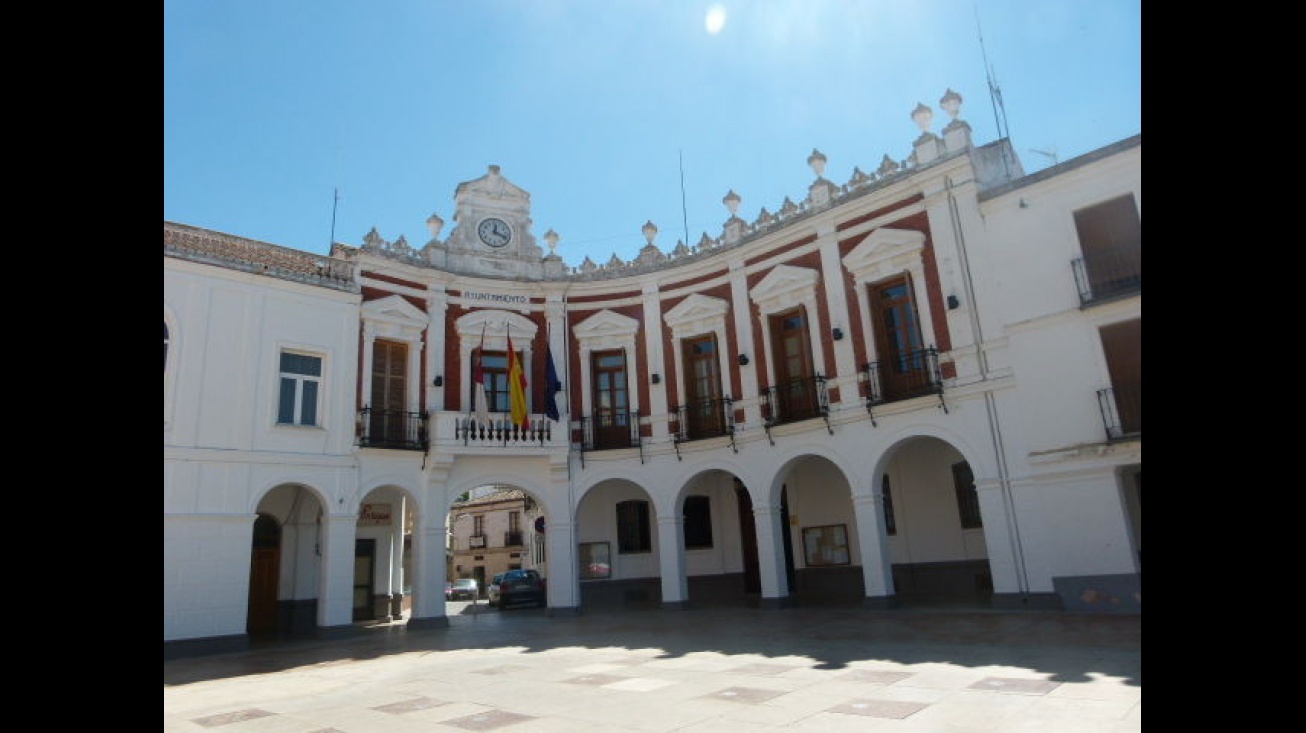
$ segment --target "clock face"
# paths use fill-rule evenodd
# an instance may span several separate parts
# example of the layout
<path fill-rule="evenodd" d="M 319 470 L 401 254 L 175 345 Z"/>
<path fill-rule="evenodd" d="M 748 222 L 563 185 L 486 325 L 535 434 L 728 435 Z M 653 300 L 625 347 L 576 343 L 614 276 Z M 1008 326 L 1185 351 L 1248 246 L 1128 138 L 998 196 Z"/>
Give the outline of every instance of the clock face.
<path fill-rule="evenodd" d="M 512 237 L 512 231 L 509 225 L 501 219 L 490 217 L 482 220 L 477 227 L 477 233 L 480 240 L 489 246 L 497 248 L 507 245 Z"/>

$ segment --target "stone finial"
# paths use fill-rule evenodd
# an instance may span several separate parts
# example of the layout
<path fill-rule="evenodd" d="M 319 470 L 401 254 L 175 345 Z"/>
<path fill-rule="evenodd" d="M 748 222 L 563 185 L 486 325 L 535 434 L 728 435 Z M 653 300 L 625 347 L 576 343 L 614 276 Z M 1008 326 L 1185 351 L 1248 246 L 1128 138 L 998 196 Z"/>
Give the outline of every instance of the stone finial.
<path fill-rule="evenodd" d="M 488 173 L 493 177 L 499 177 L 501 169 L 499 165 L 495 164 L 488 164 Z"/>
<path fill-rule="evenodd" d="M 822 177 L 824 173 L 827 161 L 827 157 L 818 150 L 815 147 L 807 159 L 808 164 L 816 174 L 818 178 Z"/>
<path fill-rule="evenodd" d="M 912 112 L 911 117 L 920 129 L 922 133 L 928 133 L 932 123 L 933 111 L 922 103 L 918 103 L 917 107 Z"/>
<path fill-rule="evenodd" d="M 786 218 L 797 213 L 799 209 L 797 205 L 787 196 L 786 196 L 778 212 L 780 216 Z"/>
<path fill-rule="evenodd" d="M 860 168 L 855 166 L 852 176 L 846 186 L 852 189 L 858 188 L 867 184 L 871 181 L 871 177 L 860 170 Z"/>
<path fill-rule="evenodd" d="M 641 230 L 646 240 L 648 246 L 653 244 L 653 240 L 658 232 L 658 227 L 649 220 L 643 226 Z"/>
<path fill-rule="evenodd" d="M 940 106 L 949 116 L 951 120 L 956 120 L 963 100 L 962 96 L 950 88 L 948 88 L 943 96 L 939 101 Z"/>
<path fill-rule="evenodd" d="M 375 226 L 363 237 L 364 248 L 378 248 L 383 247 L 385 243 Z"/>
<path fill-rule="evenodd" d="M 550 251 L 550 256 L 554 256 L 556 247 L 560 238 L 560 237 L 555 231 L 550 228 L 543 236 L 544 239 Z"/>
<path fill-rule="evenodd" d="M 732 217 L 736 216 L 739 205 L 741 201 L 741 197 L 731 189 L 723 198 L 722 200 Z"/>
<path fill-rule="evenodd" d="M 445 222 L 437 213 L 433 213 L 426 221 L 430 235 L 432 240 L 437 239 Z"/>

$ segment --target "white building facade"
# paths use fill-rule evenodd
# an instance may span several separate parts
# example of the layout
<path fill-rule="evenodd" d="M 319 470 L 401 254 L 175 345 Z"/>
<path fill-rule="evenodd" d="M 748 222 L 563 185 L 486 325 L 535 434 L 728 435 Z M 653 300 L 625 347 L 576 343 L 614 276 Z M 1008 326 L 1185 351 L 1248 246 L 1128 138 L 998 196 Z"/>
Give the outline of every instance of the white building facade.
<path fill-rule="evenodd" d="M 824 178 L 825 155 L 815 149 L 808 160 L 816 176 L 802 195 L 746 222 L 732 189 L 721 234 L 662 250 L 653 221 L 643 226 L 647 243 L 635 261 L 567 266 L 555 252 L 560 237 L 548 230 L 546 255 L 533 235 L 530 196 L 494 167 L 457 187 L 451 232 L 437 212 L 427 220 L 430 237 L 420 248 L 370 232 L 359 247 L 338 244 L 324 257 L 165 221 L 165 651 L 242 645 L 258 634 L 331 633 L 365 620 L 405 619 L 411 625 L 444 625 L 448 509 L 459 497 L 487 484 L 520 488 L 544 522 L 527 526 L 535 566 L 547 567 L 549 613 L 576 613 L 591 605 L 650 603 L 672 608 L 733 603 L 782 608 L 808 603 L 851 602 L 875 609 L 934 602 L 1141 614 L 1141 135 L 1026 177 L 1007 139 L 976 147 L 951 89 L 939 101 L 951 121 L 936 135 L 924 104 L 911 115 L 920 130 L 907 156 L 838 185 Z M 510 345 L 526 379 L 527 420 L 511 424 Z M 486 423 L 473 410 L 479 373 L 490 408 Z"/>

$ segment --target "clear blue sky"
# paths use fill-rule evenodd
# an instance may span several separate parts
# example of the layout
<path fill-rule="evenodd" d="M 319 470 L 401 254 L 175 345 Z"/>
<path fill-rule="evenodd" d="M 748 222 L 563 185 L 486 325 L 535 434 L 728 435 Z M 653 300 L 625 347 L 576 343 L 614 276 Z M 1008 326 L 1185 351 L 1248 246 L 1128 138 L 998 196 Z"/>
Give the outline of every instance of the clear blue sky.
<path fill-rule="evenodd" d="M 919 102 L 933 108 L 935 134 L 949 121 L 937 103 L 949 87 L 964 97 L 960 118 L 970 123 L 977 145 L 998 137 L 986 70 L 1001 90 L 1009 135 L 1028 173 L 1048 167 L 1053 153 L 1061 162 L 1141 132 L 1141 0 L 249 0 L 164 0 L 164 219 L 324 254 L 334 240 L 357 246 L 370 229 L 420 248 L 430 238 L 424 221 L 435 212 L 447 221 L 441 239 L 452 230 L 454 188 L 498 163 L 504 176 L 531 193 L 535 240 L 551 228 L 562 236 L 556 253 L 569 265 L 636 257 L 649 219 L 661 229 L 654 244 L 669 252 L 679 239 L 719 235 L 729 214 L 721 199 L 732 188 L 742 199 L 738 215 L 751 222 L 764 206 L 774 214 L 786 196 L 799 203 L 816 176 L 805 162 L 814 147 L 828 157 L 825 178 L 843 185 L 856 167 L 873 172 L 885 154 L 902 162 L 919 132 L 909 115 Z M 709 8 L 724 8 L 724 23 L 709 32 Z"/>

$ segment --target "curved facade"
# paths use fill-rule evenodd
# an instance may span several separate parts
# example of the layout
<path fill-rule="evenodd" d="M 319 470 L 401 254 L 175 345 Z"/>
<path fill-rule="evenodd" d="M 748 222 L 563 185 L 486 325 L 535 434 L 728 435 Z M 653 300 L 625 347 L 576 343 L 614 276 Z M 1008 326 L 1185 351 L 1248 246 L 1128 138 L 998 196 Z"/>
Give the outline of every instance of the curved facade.
<path fill-rule="evenodd" d="M 1141 613 L 1141 135 L 1026 177 L 1007 139 L 977 147 L 945 95 L 952 121 L 936 136 L 925 118 L 908 157 L 838 185 L 823 178 L 824 154 L 808 157 L 816 177 L 801 196 L 746 222 L 731 190 L 720 236 L 662 250 L 652 221 L 638 259 L 567 267 L 549 231 L 546 255 L 531 231 L 530 196 L 495 167 L 457 187 L 451 232 L 437 212 L 421 248 L 368 233 L 361 246 L 338 245 L 325 257 L 165 221 L 165 646 L 239 644 L 260 633 L 318 632 L 376 618 L 443 624 L 449 551 L 519 544 L 519 562 L 546 575 L 551 614 L 611 603 L 774 605 L 848 601 L 879 607 L 934 601 Z M 525 491 L 526 513 L 504 529 L 449 526 L 449 509 L 464 496 L 490 484 Z"/>

